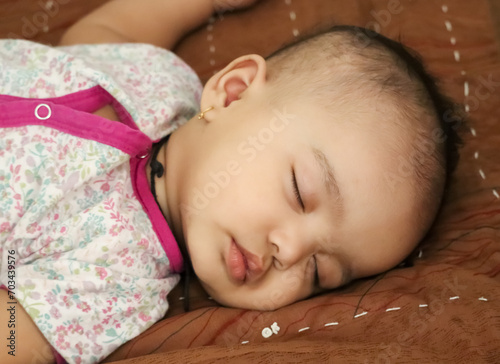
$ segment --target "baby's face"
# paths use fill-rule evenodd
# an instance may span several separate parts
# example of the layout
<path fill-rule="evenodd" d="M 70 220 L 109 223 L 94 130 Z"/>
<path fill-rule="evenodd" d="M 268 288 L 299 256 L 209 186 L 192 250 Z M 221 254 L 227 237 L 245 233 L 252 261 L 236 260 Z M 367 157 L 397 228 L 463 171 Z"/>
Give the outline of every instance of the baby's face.
<path fill-rule="evenodd" d="M 377 133 L 375 128 L 362 126 L 387 123 L 391 116 L 375 111 L 376 103 L 369 105 L 366 99 L 359 98 L 359 107 L 328 113 L 307 96 L 279 107 L 267 106 L 267 96 L 263 93 L 246 102 L 234 102 L 208 123 L 192 120 L 203 130 L 189 154 L 195 160 L 186 165 L 177 202 L 180 208 L 173 213 L 185 240 L 195 272 L 205 289 L 216 301 L 229 306 L 262 310 L 275 309 L 305 298 L 315 293 L 339 287 L 355 279 L 379 273 L 397 265 L 413 248 L 420 236 L 411 227 L 415 211 L 410 183 L 394 186 L 390 179 L 397 175 L 397 157 L 386 147 L 395 136 L 390 133 Z M 354 126 L 348 121 L 352 111 L 366 120 Z"/>

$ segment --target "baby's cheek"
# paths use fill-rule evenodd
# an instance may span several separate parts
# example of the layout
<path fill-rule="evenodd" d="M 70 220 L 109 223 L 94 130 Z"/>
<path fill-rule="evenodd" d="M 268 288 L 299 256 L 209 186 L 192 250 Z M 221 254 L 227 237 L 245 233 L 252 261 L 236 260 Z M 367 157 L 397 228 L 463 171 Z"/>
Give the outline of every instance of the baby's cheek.
<path fill-rule="evenodd" d="M 258 288 L 248 292 L 248 302 L 251 302 L 254 309 L 266 311 L 277 309 L 306 298 L 313 293 L 311 288 L 303 281 L 303 274 L 301 275 L 289 271 L 285 271 L 276 276 L 272 283 L 264 285 Z"/>
<path fill-rule="evenodd" d="M 207 293 L 216 301 L 224 306 L 264 311 L 272 311 L 308 297 L 313 293 L 310 282 L 304 282 L 304 271 L 296 270 L 279 271 L 274 270 L 263 280 L 252 285 L 246 284 L 238 286 L 228 283 L 226 286 L 221 280 L 217 280 L 209 284 L 201 282 Z"/>
<path fill-rule="evenodd" d="M 273 290 L 267 293 L 265 298 L 256 303 L 257 309 L 266 311 L 275 310 L 293 303 L 301 300 L 306 298 L 311 294 L 304 292 L 300 292 L 287 290 L 286 287 L 281 287 Z"/>

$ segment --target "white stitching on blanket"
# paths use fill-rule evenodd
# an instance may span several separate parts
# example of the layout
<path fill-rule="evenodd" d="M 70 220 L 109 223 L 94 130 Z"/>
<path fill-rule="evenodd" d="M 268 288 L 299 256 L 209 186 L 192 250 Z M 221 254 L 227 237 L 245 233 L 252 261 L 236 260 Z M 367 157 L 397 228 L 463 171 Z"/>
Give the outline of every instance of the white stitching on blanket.
<path fill-rule="evenodd" d="M 467 98 L 470 94 L 470 86 L 467 80 L 464 83 L 464 98 L 465 96 L 464 104 L 465 102 L 464 108 L 466 113 L 470 113 L 470 105 L 466 104 Z M 452 24 L 449 20 L 445 20 L 444 24 L 448 32 L 452 32 L 453 28 Z M 460 62 L 461 57 L 458 49 L 453 51 L 456 62 Z M 479 167 L 479 173 L 482 179 L 485 180 L 486 176 L 483 170 Z M 500 195 L 496 189 L 492 189 L 493 195 L 498 199 L 500 199 Z M 443 13 L 447 14 L 449 9 L 447 5 L 442 5 L 442 9 Z M 455 37 L 451 36 L 450 41 L 452 45 L 456 45 L 457 41 Z M 470 127 L 470 131 L 473 136 L 477 137 L 476 130 L 472 127 Z M 477 150 L 474 155 L 474 159 L 478 160 L 479 156 Z M 461 75 L 465 76 L 467 74 L 465 70 L 461 70 Z"/>
<path fill-rule="evenodd" d="M 327 327 L 330 326 L 335 326 L 340 324 L 337 322 L 330 322 L 332 323 L 327 323 L 323 326 Z"/>
<path fill-rule="evenodd" d="M 272 326 L 277 325 L 276 321 L 271 327 L 267 327 L 262 330 L 262 335 L 264 338 L 268 338 L 277 333 L 275 330 L 271 330 Z M 336 326 L 340 323 L 336 321 L 337 322 L 331 322 L 324 324 L 324 327 Z M 397 311 L 401 309 L 401 307 L 392 307 L 385 310 L 386 312 Z M 312 327 L 309 326 L 298 329 L 298 333 L 310 330 Z M 361 313 L 354 316 L 356 318 L 369 314 L 366 311 Z M 454 296 L 449 298 L 450 301 L 456 300 L 460 298 L 460 296 Z M 419 308 L 426 308 L 430 306 L 427 304 L 419 304 Z M 484 297 L 479 297 L 478 300 L 481 301 L 486 302 L 489 300 Z M 250 341 L 242 341 L 241 344 L 248 344 Z"/>
<path fill-rule="evenodd" d="M 369 314 L 367 313 L 369 312 L 364 312 L 359 314 L 358 314 L 353 317 L 356 318 Z"/>
<path fill-rule="evenodd" d="M 484 173 L 482 169 L 479 169 L 479 173 L 483 180 L 486 179 L 485 173 Z"/>
<path fill-rule="evenodd" d="M 208 34 L 207 37 L 208 46 L 209 52 L 211 55 L 209 59 L 209 64 L 213 67 L 216 63 L 215 59 L 213 57 L 214 54 L 216 49 L 213 43 L 214 36 L 213 35 L 213 25 L 216 19 L 213 15 L 209 20 L 209 21 L 206 28 Z M 214 70 L 214 74 L 218 71 Z"/>
<path fill-rule="evenodd" d="M 300 33 L 298 29 L 294 26 L 297 15 L 295 11 L 291 10 L 290 9 L 289 15 L 291 22 L 292 20 L 292 25 L 293 29 L 292 30 L 292 34 L 296 37 L 298 37 Z M 292 0 L 285 0 L 285 3 L 286 5 L 291 7 L 292 5 Z"/>
<path fill-rule="evenodd" d="M 452 23 L 448 20 L 444 20 L 446 21 L 444 23 L 447 30 L 447 31 L 451 33 L 453 31 L 453 27 Z M 464 94 L 466 98 L 469 94 L 469 85 L 468 81 L 464 81 Z M 460 52 L 459 51 L 455 49 L 453 52 L 456 62 L 460 62 L 461 58 Z M 451 45 L 456 45 L 457 41 L 455 37 L 451 35 L 450 40 Z M 443 13 L 448 13 L 448 6 L 443 4 L 442 9 Z M 465 107 L 465 111 L 469 113 L 470 107 L 466 103 Z M 465 76 L 466 74 L 465 70 L 461 70 L 461 74 Z"/>

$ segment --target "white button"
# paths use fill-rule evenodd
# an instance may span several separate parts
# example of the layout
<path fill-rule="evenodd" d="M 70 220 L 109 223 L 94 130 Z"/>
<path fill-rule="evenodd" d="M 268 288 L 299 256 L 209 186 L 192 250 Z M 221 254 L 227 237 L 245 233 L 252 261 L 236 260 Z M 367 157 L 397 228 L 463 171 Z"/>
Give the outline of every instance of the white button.
<path fill-rule="evenodd" d="M 273 335 L 273 334 L 272 330 L 268 327 L 267 327 L 262 330 L 262 335 L 264 338 L 268 338 Z"/>
<path fill-rule="evenodd" d="M 46 120 L 51 117 L 51 108 L 46 104 L 40 104 L 36 107 L 35 112 L 35 116 L 40 120 Z M 39 109 L 43 107 L 45 107 L 47 110 L 47 115 L 42 117 L 42 116 L 39 115 Z"/>
<path fill-rule="evenodd" d="M 148 157 L 150 152 L 150 150 L 148 149 L 144 151 L 143 151 L 136 155 L 136 158 L 143 159 Z"/>
<path fill-rule="evenodd" d="M 273 333 L 277 335 L 279 333 L 280 329 L 280 328 L 277 323 L 278 322 L 274 322 L 271 326 L 272 327 L 270 327 L 273 332 Z"/>

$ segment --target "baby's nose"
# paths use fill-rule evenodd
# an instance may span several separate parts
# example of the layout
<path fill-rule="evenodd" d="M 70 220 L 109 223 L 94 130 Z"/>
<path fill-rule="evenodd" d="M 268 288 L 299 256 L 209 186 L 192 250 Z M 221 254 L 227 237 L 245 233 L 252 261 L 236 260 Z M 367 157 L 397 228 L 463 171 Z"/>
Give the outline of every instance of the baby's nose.
<path fill-rule="evenodd" d="M 273 256 L 276 260 L 278 269 L 287 269 L 301 261 L 307 256 L 310 249 L 310 244 L 296 233 L 284 234 L 275 233 L 275 234 L 270 235 L 270 241 L 273 251 Z"/>

